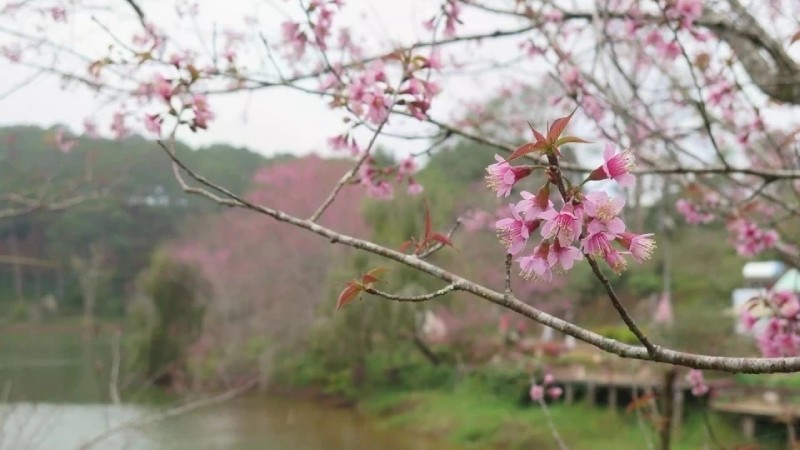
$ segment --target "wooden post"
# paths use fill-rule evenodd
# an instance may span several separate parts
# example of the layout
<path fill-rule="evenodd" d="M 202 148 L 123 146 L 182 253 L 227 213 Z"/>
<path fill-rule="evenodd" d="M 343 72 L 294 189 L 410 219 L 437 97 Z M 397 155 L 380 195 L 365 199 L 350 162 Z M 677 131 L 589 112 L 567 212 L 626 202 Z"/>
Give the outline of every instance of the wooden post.
<path fill-rule="evenodd" d="M 754 439 L 755 435 L 755 417 L 750 415 L 744 414 L 741 418 L 741 429 L 742 433 L 746 438 L 750 440 Z"/>
<path fill-rule="evenodd" d="M 570 405 L 574 403 L 575 389 L 574 384 L 570 383 L 569 383 L 564 386 L 564 401 L 566 405 Z"/>
<path fill-rule="evenodd" d="M 796 432 L 794 424 L 794 417 L 789 417 L 787 421 L 787 450 L 794 450 L 797 448 L 796 443 L 797 439 L 796 438 Z"/>
<path fill-rule="evenodd" d="M 586 399 L 585 399 L 587 404 L 591 406 L 595 406 L 596 391 L 596 387 L 594 383 L 592 382 L 588 382 L 587 385 Z"/>
<path fill-rule="evenodd" d="M 662 390 L 662 417 L 663 421 L 661 425 L 660 433 L 661 450 L 670 450 L 673 424 L 672 423 L 674 410 L 675 390 L 675 381 L 677 377 L 677 370 L 673 367 L 664 374 Z"/>
<path fill-rule="evenodd" d="M 675 435 L 680 432 L 683 417 L 684 397 L 685 397 L 683 389 L 676 389 L 674 395 L 674 404 L 673 415 L 672 419 L 673 423 L 672 430 Z"/>
<path fill-rule="evenodd" d="M 618 401 L 618 389 L 616 385 L 610 385 L 608 393 L 608 401 L 609 407 L 612 411 L 616 412 Z"/>

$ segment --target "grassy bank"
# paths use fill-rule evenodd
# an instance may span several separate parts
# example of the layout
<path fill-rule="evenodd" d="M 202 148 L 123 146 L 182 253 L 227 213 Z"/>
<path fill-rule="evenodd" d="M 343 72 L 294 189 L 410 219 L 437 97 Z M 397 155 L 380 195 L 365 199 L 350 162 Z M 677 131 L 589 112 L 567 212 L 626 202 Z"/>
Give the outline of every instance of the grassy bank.
<path fill-rule="evenodd" d="M 467 383 L 449 391 L 444 389 L 401 392 L 374 392 L 359 402 L 358 407 L 364 412 L 382 417 L 386 426 L 399 427 L 439 436 L 452 442 L 475 448 L 522 449 L 544 450 L 557 448 L 544 411 L 537 405 L 525 405 L 499 397 L 480 387 Z M 655 428 L 645 419 L 638 420 L 636 414 L 583 405 L 567 405 L 555 403 L 548 409 L 558 432 L 570 449 L 615 450 L 639 450 L 659 446 Z M 674 439 L 673 450 L 713 448 L 701 415 L 696 412 L 690 415 Z M 719 417 L 711 416 L 710 421 L 717 438 L 728 448 L 743 442 L 731 425 Z"/>
<path fill-rule="evenodd" d="M 488 367 L 458 376 L 453 368 L 413 365 L 387 370 L 380 365 L 368 363 L 358 388 L 354 387 L 347 371 L 321 373 L 310 369 L 308 365 L 296 368 L 288 379 L 297 389 L 314 384 L 330 395 L 348 400 L 340 403 L 353 405 L 368 416 L 378 417 L 381 424 L 429 434 L 466 447 L 511 450 L 545 450 L 558 448 L 543 409 L 527 398 L 528 376 L 517 368 Z M 557 430 L 570 449 L 615 450 L 639 450 L 658 447 L 657 429 L 652 420 L 633 412 L 613 411 L 604 406 L 593 407 L 580 403 L 569 405 L 555 401 L 548 409 Z M 702 410 L 690 408 L 677 435 L 673 437 L 673 450 L 689 450 L 720 447 L 711 440 Z M 745 443 L 732 420 L 711 414 L 708 419 L 714 434 L 724 448 L 732 448 Z"/>

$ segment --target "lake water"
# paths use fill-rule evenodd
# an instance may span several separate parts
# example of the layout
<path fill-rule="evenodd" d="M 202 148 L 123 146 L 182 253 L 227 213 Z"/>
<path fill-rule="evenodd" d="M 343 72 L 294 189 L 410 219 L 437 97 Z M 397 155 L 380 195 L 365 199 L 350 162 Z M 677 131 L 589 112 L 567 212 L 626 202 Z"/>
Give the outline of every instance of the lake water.
<path fill-rule="evenodd" d="M 110 338 L 102 336 L 89 339 L 75 333 L 15 333 L 0 334 L 0 393 L 3 401 L 0 407 L 0 450 L 75 450 L 120 425 L 150 417 L 161 408 L 145 403 L 110 404 L 108 378 L 111 356 Z M 380 427 L 351 410 L 334 408 L 307 401 L 294 400 L 266 395 L 254 394 L 141 427 L 112 434 L 89 448 L 142 450 L 161 449 L 184 450 L 224 449 L 237 450 L 455 450 L 449 445 L 397 430 Z"/>

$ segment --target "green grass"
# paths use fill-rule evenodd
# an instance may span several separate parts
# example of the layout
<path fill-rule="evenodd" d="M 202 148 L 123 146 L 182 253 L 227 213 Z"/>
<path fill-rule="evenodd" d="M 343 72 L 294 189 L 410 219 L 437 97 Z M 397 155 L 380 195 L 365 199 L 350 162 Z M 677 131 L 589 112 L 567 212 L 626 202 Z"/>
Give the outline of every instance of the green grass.
<path fill-rule="evenodd" d="M 544 450 L 557 448 L 542 408 L 532 405 L 526 405 L 496 396 L 473 383 L 466 382 L 451 390 L 438 390 L 403 392 L 374 392 L 359 404 L 359 408 L 365 413 L 382 417 L 385 426 L 406 428 L 440 437 L 469 448 L 516 449 L 531 449 Z M 580 405 L 556 404 L 550 407 L 550 413 L 558 431 L 571 449 L 614 450 L 639 450 L 648 448 L 648 438 L 657 445 L 657 437 L 651 424 L 639 425 L 634 414 Z M 698 412 L 688 417 L 674 443 L 673 450 L 692 450 L 703 448 L 708 441 L 707 431 Z M 719 417 L 711 416 L 713 430 L 722 443 L 729 446 L 743 442 L 731 425 Z"/>

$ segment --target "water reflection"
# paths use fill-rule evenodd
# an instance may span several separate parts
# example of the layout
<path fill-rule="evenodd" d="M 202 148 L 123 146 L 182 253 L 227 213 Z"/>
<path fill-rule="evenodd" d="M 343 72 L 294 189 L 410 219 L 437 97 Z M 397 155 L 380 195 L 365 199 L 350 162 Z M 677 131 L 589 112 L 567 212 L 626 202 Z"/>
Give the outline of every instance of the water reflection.
<path fill-rule="evenodd" d="M 380 427 L 351 410 L 336 409 L 310 402 L 262 396 L 234 401 L 180 417 L 157 422 L 140 428 L 127 428 L 117 433 L 107 434 L 122 424 L 138 422 L 155 413 L 157 409 L 153 407 L 131 405 L 41 404 L 17 403 L 0 407 L 0 450 L 21 450 L 79 449 L 99 436 L 109 435 L 89 448 L 101 450 L 112 449 L 149 450 L 161 449 L 182 450 L 224 449 L 237 450 L 451 450 L 446 444 L 394 430 Z"/>
<path fill-rule="evenodd" d="M 184 415 L 111 434 L 107 431 L 152 417 L 162 407 L 134 404 L 108 405 L 108 376 L 111 351 L 109 338 L 86 339 L 74 333 L 42 334 L 0 334 L 0 386 L 6 402 L 0 406 L 0 450 L 76 450 L 99 436 L 109 435 L 89 448 L 103 450 L 256 450 L 455 450 L 446 444 L 393 429 L 384 428 L 351 410 L 333 408 L 316 402 L 293 400 L 265 395 L 253 395 Z"/>

